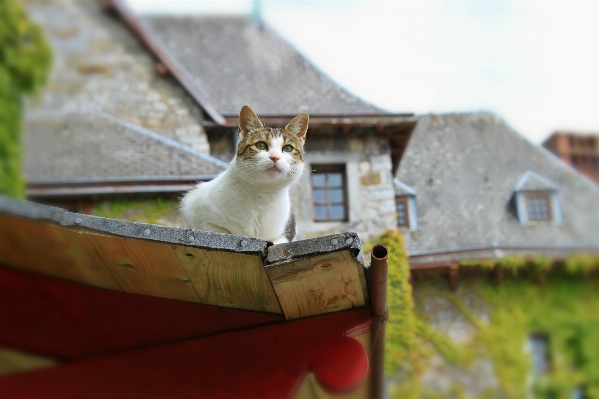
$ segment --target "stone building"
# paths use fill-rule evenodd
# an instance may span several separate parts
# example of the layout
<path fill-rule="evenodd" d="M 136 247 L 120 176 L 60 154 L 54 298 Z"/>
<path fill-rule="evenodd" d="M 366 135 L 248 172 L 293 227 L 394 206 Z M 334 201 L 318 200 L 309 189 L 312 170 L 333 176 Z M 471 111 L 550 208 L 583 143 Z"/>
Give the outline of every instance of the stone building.
<path fill-rule="evenodd" d="M 116 194 L 134 197 L 172 193 L 176 173 L 152 171 L 153 179 L 172 182 L 144 191 L 142 182 L 124 183 L 134 178 L 126 169 L 139 170 L 129 164 L 150 155 L 154 150 L 141 148 L 132 159 L 125 152 L 115 153 L 104 160 L 120 167 L 108 169 L 99 167 L 80 168 L 75 165 L 91 162 L 88 151 L 64 151 L 54 156 L 73 160 L 61 164 L 64 170 L 34 150 L 44 148 L 30 143 L 40 139 L 39 129 L 51 131 L 48 136 L 60 136 L 69 146 L 76 129 L 95 137 L 95 146 L 102 147 L 101 140 L 112 140 L 107 132 L 112 124 L 127 126 L 127 130 L 152 132 L 189 147 L 209 168 L 192 171 L 189 166 L 179 168 L 179 193 L 190 187 L 193 176 L 211 177 L 215 164 L 222 169 L 222 160 L 229 161 L 235 148 L 238 111 L 244 103 L 250 105 L 269 127 L 282 127 L 301 111 L 310 113 L 310 126 L 307 137 L 306 174 L 292 192 L 292 199 L 299 224 L 300 238 L 350 230 L 358 232 L 365 241 L 396 224 L 392 172 L 397 166 L 417 120 L 411 114 L 390 114 L 355 97 L 334 83 L 267 27 L 255 20 L 243 17 L 209 17 L 137 16 L 120 0 L 98 3 L 80 0 L 59 0 L 51 3 L 28 2 L 27 6 L 33 18 L 43 26 L 54 48 L 56 61 L 50 81 L 39 103 L 31 106 L 28 114 L 26 168 L 30 197 L 43 202 L 65 203 L 89 209 L 100 200 L 112 200 Z M 88 186 L 86 192 L 65 190 L 74 184 Z M 169 165 L 176 161 L 168 158 L 143 161 Z M 94 120 L 83 128 L 79 122 L 70 129 L 71 120 Z M 94 191 L 99 179 L 105 182 L 103 190 Z M 150 140 L 153 146 L 163 146 L 165 140 Z M 119 181 L 119 187 L 107 188 L 111 181 Z M 108 127 L 94 130 L 105 121 Z M 132 185 L 139 187 L 135 193 L 129 189 Z"/>
<path fill-rule="evenodd" d="M 167 196 L 173 201 L 196 180 L 208 180 L 224 168 L 235 148 L 238 110 L 247 102 L 269 126 L 283 126 L 301 111 L 311 113 L 306 145 L 307 173 L 291 192 L 302 238 L 352 229 L 365 241 L 390 228 L 401 227 L 413 265 L 515 254 L 549 253 L 559 256 L 582 248 L 597 249 L 597 187 L 540 147 L 532 145 L 491 114 L 422 115 L 390 114 L 355 97 L 331 81 L 261 22 L 247 17 L 211 17 L 139 16 L 130 11 L 122 0 L 95 2 L 79 0 L 59 0 L 52 2 L 25 2 L 33 18 L 42 24 L 54 48 L 56 59 L 50 82 L 37 103 L 28 107 L 26 135 L 26 172 L 31 199 L 93 210 L 93 203 L 125 196 L 131 199 Z M 114 146 L 114 127 L 137 135 L 129 151 L 100 151 Z M 191 163 L 175 155 L 174 148 L 196 158 Z M 48 144 L 42 137 L 60 137 L 61 146 Z M 86 136 L 94 140 L 74 140 Z"/>
<path fill-rule="evenodd" d="M 27 121 L 42 122 L 46 119 L 54 120 L 64 118 L 73 113 L 95 115 L 105 113 L 116 119 L 132 123 L 164 135 L 185 144 L 198 151 L 208 153 L 209 147 L 202 125 L 204 118 L 202 110 L 173 77 L 157 75 L 155 59 L 119 20 L 103 11 L 99 2 L 82 0 L 58 0 L 49 2 L 29 0 L 24 0 L 24 4 L 31 18 L 41 25 L 54 53 L 54 63 L 49 80 L 40 97 L 27 108 Z"/>

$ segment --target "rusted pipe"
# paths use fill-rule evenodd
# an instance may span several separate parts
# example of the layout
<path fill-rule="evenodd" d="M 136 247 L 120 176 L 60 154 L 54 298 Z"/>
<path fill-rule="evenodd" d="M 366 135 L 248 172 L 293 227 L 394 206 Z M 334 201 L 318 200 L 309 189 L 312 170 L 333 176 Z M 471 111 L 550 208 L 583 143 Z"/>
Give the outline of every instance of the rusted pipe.
<path fill-rule="evenodd" d="M 384 398 L 385 388 L 384 355 L 385 347 L 385 323 L 389 316 L 387 302 L 388 251 L 387 247 L 381 244 L 377 244 L 371 249 L 370 280 L 370 295 L 372 319 L 371 326 L 371 354 L 371 398 L 376 399 Z"/>

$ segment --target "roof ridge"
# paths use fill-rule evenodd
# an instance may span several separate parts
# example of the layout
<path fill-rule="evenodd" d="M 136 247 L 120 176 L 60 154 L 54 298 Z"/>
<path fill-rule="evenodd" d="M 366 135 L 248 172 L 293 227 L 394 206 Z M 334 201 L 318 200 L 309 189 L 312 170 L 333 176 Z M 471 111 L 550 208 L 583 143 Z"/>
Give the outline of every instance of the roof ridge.
<path fill-rule="evenodd" d="M 521 191 L 526 183 L 531 179 L 536 180 L 546 186 L 550 189 L 554 190 L 559 191 L 560 187 L 546 178 L 535 172 L 531 170 L 527 170 L 522 176 L 516 185 L 513 191 Z"/>
<path fill-rule="evenodd" d="M 151 31 L 138 16 L 129 7 L 124 0 L 105 0 L 105 7 L 111 8 L 116 11 L 127 27 L 131 29 L 132 33 L 136 36 L 176 79 L 179 83 L 216 123 L 220 125 L 226 125 L 226 121 L 222 115 L 221 111 L 205 89 L 203 85 L 199 84 L 196 79 L 162 43 L 153 35 Z"/>

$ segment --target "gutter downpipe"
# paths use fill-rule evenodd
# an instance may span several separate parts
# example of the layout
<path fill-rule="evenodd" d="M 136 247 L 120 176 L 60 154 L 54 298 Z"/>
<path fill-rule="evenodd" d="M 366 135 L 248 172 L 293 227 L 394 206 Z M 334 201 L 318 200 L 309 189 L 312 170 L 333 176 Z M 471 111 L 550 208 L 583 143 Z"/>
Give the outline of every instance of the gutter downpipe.
<path fill-rule="evenodd" d="M 371 363 L 371 375 L 372 377 L 370 390 L 372 399 L 380 399 L 384 398 L 386 389 L 386 383 L 384 365 L 385 339 L 385 334 L 386 322 L 389 317 L 389 311 L 387 303 L 388 252 L 387 247 L 381 244 L 376 244 L 371 251 L 370 277 L 371 311 L 372 316 L 371 327 L 371 350 L 372 354 Z"/>

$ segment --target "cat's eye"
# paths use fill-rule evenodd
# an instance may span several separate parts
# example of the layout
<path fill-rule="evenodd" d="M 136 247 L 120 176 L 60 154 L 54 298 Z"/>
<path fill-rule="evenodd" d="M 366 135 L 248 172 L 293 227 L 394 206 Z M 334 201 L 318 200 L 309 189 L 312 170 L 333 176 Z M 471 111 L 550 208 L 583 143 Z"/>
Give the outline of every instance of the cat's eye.
<path fill-rule="evenodd" d="M 290 145 L 286 145 L 282 147 L 282 151 L 285 152 L 291 152 L 293 151 L 293 147 Z"/>
<path fill-rule="evenodd" d="M 268 148 L 266 143 L 262 142 L 259 142 L 255 144 L 255 147 L 260 150 L 267 150 Z"/>

